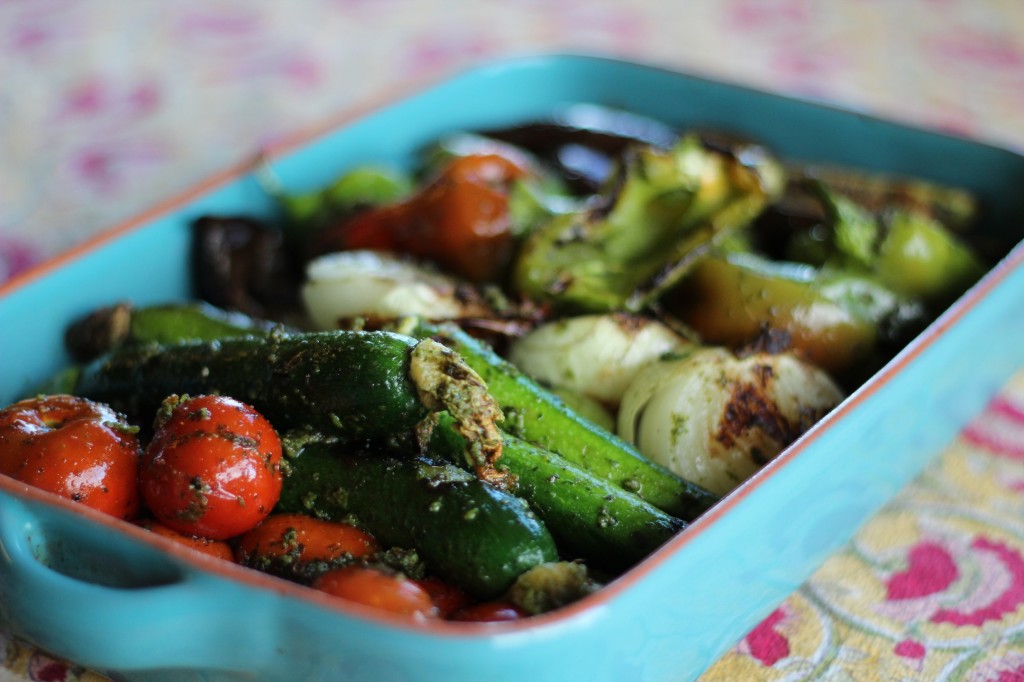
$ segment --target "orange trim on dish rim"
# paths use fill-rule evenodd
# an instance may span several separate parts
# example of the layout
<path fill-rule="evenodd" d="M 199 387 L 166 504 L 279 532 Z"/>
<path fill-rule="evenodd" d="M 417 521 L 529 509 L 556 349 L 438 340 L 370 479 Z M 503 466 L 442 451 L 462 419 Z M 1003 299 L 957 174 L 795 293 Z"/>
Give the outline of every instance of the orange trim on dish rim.
<path fill-rule="evenodd" d="M 495 623 L 468 623 L 439 620 L 412 620 L 358 604 L 346 602 L 316 590 L 206 555 L 145 529 L 1 475 L 0 489 L 51 506 L 60 507 L 154 546 L 185 564 L 255 588 L 267 590 L 389 627 L 445 637 L 477 638 L 522 631 L 565 621 L 605 603 L 634 584 L 673 554 L 682 548 L 782 468 L 836 421 L 874 394 L 883 385 L 922 352 L 1024 261 L 1024 245 L 1017 246 L 886 366 L 774 460 L 651 555 L 594 594 L 554 612 L 520 620 Z M 2 297 L 195 199 L 250 172 L 258 160 L 280 156 L 386 106 L 394 104 L 439 82 L 435 76 L 413 83 L 407 83 L 354 106 L 338 115 L 269 144 L 250 160 L 237 163 L 141 213 L 20 274 L 0 286 Z"/>

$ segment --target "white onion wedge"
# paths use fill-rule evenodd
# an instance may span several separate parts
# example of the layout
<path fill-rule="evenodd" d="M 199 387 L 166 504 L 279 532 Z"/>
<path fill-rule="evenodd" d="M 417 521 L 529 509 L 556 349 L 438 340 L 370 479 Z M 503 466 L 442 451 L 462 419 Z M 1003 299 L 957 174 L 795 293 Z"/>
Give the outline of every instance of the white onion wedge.
<path fill-rule="evenodd" d="M 512 344 L 509 353 L 510 360 L 524 372 L 539 381 L 571 390 L 611 406 L 617 406 L 627 385 L 641 368 L 663 355 L 688 346 L 690 342 L 657 320 L 626 314 L 595 314 L 562 319 L 541 325 Z"/>
<path fill-rule="evenodd" d="M 451 319 L 461 317 L 471 313 L 459 292 L 459 282 L 417 264 L 386 253 L 369 251 L 342 251 L 321 256 L 308 264 L 302 294 L 304 305 L 313 325 L 321 329 L 336 329 L 341 321 L 362 317 L 387 320 L 405 316 L 420 316 L 431 319 Z"/>
<path fill-rule="evenodd" d="M 701 348 L 684 357 L 657 361 L 640 372 L 625 392 L 618 418 L 618 435 L 634 443 L 641 452 L 685 478 L 723 496 L 747 479 L 843 400 L 841 392 L 827 374 L 789 354 L 755 354 L 740 359 L 722 348 Z"/>

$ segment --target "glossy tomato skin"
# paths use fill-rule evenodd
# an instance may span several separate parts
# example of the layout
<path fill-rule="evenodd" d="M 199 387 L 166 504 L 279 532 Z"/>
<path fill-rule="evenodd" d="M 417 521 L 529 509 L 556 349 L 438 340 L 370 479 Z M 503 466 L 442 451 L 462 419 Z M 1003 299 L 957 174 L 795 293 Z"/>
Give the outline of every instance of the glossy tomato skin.
<path fill-rule="evenodd" d="M 350 524 L 323 520 L 301 514 L 271 514 L 254 528 L 240 536 L 236 542 L 235 556 L 238 563 L 283 577 L 308 582 L 323 572 L 370 556 L 380 548 L 370 533 Z"/>
<path fill-rule="evenodd" d="M 50 395 L 19 401 L 0 411 L 0 472 L 28 484 L 57 494 L 118 518 L 131 519 L 137 514 L 140 504 L 137 476 L 140 446 L 134 429 L 127 424 L 124 417 L 103 404 L 70 395 Z"/>
<path fill-rule="evenodd" d="M 415 581 L 429 594 L 441 617 L 445 618 L 471 605 L 474 601 L 469 595 L 458 587 L 452 584 L 435 577 L 426 577 Z"/>
<path fill-rule="evenodd" d="M 170 539 L 187 547 L 222 560 L 233 561 L 234 555 L 231 546 L 226 542 L 189 535 L 183 535 L 152 519 L 142 519 L 135 522 L 139 526 L 159 535 Z"/>
<path fill-rule="evenodd" d="M 312 584 L 314 588 L 340 598 L 390 612 L 418 618 L 432 618 L 438 616 L 438 611 L 427 591 L 415 582 L 399 575 L 394 575 L 371 567 L 349 566 L 332 570 L 318 577 Z"/>
<path fill-rule="evenodd" d="M 283 478 L 281 468 L 282 442 L 268 421 L 252 407 L 231 398 L 220 396 L 201 396 L 181 398 L 173 396 L 166 401 L 157 419 L 154 436 L 144 453 L 140 469 L 140 487 L 145 504 L 160 522 L 179 533 L 217 540 L 232 538 L 253 528 L 268 515 L 279 499 Z"/>
<path fill-rule="evenodd" d="M 478 154 L 456 158 L 431 182 L 406 201 L 362 212 L 320 235 L 314 247 L 315 254 L 350 249 L 394 251 L 433 261 L 450 272 L 475 282 L 494 280 L 507 265 L 512 255 L 513 239 L 508 208 L 508 188 L 512 181 L 530 173 L 521 162 L 495 154 Z"/>

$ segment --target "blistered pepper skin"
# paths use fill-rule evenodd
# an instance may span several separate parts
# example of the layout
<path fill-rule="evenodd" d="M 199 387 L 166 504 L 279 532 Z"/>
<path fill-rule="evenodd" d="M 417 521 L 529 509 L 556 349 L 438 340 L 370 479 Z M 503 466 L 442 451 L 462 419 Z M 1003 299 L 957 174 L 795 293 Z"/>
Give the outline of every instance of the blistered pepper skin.
<path fill-rule="evenodd" d="M 723 345 L 735 348 L 755 342 L 759 337 L 773 331 L 786 334 L 789 347 L 804 359 L 832 373 L 842 373 L 871 352 L 877 343 L 879 331 L 875 322 L 824 296 L 813 280 L 807 277 L 787 277 L 764 273 L 725 258 L 709 257 L 698 264 L 682 287 L 673 293 L 671 306 L 687 324 L 692 326 L 706 343 Z"/>

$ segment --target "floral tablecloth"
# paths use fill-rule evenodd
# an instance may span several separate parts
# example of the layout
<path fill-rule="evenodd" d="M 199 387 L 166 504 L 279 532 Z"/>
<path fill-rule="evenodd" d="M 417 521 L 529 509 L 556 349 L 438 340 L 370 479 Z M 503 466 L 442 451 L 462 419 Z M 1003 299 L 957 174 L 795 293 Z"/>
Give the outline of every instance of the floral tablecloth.
<path fill-rule="evenodd" d="M 1016 0 L 693 0 L 675 4 L 658 0 L 434 0 L 178 0 L 3 0 L 0 9 L 0 282 L 241 160 L 265 143 L 330 118 L 346 108 L 494 57 L 543 51 L 590 52 L 626 57 L 790 94 L 827 101 L 1024 150 L 1024 5 Z M 703 680 L 1024 680 L 1024 375 L 1008 378 L 1006 388 L 921 477 L 704 675 Z M 13 679 L 68 680 L 99 677 L 7 637 L 0 640 L 1 673 Z"/>

